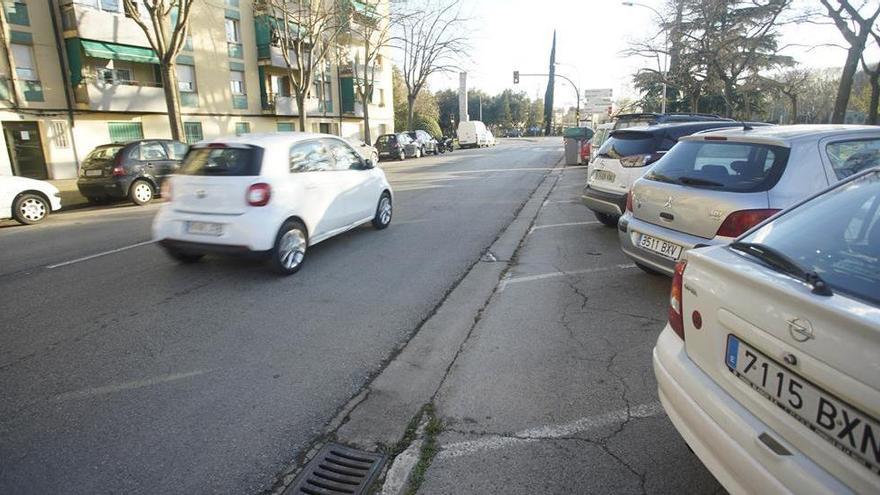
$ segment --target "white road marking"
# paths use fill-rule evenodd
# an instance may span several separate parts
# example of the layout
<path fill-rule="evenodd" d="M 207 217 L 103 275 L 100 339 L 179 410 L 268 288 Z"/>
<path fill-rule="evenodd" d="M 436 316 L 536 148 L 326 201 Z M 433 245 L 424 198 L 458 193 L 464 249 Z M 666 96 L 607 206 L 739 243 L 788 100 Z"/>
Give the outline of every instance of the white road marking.
<path fill-rule="evenodd" d="M 120 252 L 154 243 L 157 242 L 154 240 L 150 240 L 131 245 L 90 255 L 83 257 L 59 263 L 45 266 L 48 269 L 52 269 L 76 263 L 89 260 L 103 256 Z"/>
<path fill-rule="evenodd" d="M 55 396 L 52 400 L 58 402 L 63 401 L 81 399 L 93 396 L 141 388 L 160 384 L 179 380 L 207 373 L 207 370 L 198 370 L 189 372 L 173 374 L 146 379 L 99 387 L 90 388 L 82 390 L 65 393 Z"/>
<path fill-rule="evenodd" d="M 582 203 L 582 200 L 578 199 L 574 199 L 572 200 L 558 200 L 546 201 L 545 200 L 544 205 L 551 204 L 563 204 L 578 203 Z"/>
<path fill-rule="evenodd" d="M 627 419 L 627 409 L 622 409 L 595 416 L 582 418 L 569 423 L 558 425 L 546 425 L 521 431 L 511 436 L 503 436 L 497 435 L 484 437 L 477 440 L 456 442 L 443 446 L 441 450 L 437 455 L 437 459 L 447 459 L 470 455 L 485 451 L 501 449 L 513 445 L 535 442 L 540 440 L 570 437 L 576 434 L 617 424 Z M 645 418 L 662 414 L 663 410 L 659 402 L 652 402 L 632 407 L 629 412 L 629 418 Z"/>
<path fill-rule="evenodd" d="M 595 273 L 614 270 L 636 268 L 635 264 L 619 264 L 610 266 L 568 271 L 560 271 L 528 276 L 514 277 L 501 280 L 499 287 L 499 292 L 504 290 L 508 285 L 552 278 Z"/>
<path fill-rule="evenodd" d="M 553 224 L 547 224 L 543 225 L 533 226 L 530 231 L 533 231 L 543 229 L 560 227 L 573 226 L 578 226 L 599 224 L 601 222 L 595 221 L 585 221 L 583 222 L 572 222 Z"/>

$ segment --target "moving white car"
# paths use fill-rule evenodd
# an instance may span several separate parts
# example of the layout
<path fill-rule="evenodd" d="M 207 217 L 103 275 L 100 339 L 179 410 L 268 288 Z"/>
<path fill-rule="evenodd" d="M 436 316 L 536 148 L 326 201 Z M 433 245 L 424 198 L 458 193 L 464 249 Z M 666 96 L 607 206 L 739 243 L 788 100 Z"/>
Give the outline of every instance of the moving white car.
<path fill-rule="evenodd" d="M 490 143 L 490 133 L 482 121 L 464 121 L 459 123 L 457 134 L 458 136 L 459 145 L 461 148 L 474 147 L 474 148 L 488 146 Z"/>
<path fill-rule="evenodd" d="M 880 168 L 873 168 L 813 197 L 750 230 L 731 244 L 689 250 L 675 269 L 669 305 L 669 322 L 661 334 L 652 355 L 661 404 L 689 446 L 730 493 L 861 493 L 880 493 L 880 271 Z"/>
<path fill-rule="evenodd" d="M 0 176 L 0 219 L 12 218 L 23 224 L 34 224 L 43 221 L 50 213 L 61 209 L 61 195 L 58 189 L 48 182 L 17 176 Z"/>
<path fill-rule="evenodd" d="M 310 248 L 319 242 L 368 222 L 378 229 L 388 228 L 392 217 L 393 193 L 383 171 L 357 153 L 349 143 L 337 137 L 323 134 L 282 132 L 266 134 L 248 134 L 195 144 L 189 151 L 176 175 L 171 178 L 170 201 L 161 208 L 153 223 L 153 236 L 173 258 L 186 263 L 196 262 L 206 253 L 233 254 L 259 253 L 267 255 L 273 268 L 281 274 L 292 274 L 300 269 Z"/>

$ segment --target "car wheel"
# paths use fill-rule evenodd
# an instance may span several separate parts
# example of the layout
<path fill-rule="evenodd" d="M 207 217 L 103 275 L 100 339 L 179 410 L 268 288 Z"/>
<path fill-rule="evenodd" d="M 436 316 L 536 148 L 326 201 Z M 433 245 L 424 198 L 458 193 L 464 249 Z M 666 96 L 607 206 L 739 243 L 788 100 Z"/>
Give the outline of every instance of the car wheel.
<path fill-rule="evenodd" d="M 173 248 L 165 248 L 166 253 L 172 258 L 179 262 L 186 264 L 190 264 L 195 263 L 201 260 L 204 256 L 204 254 L 197 253 L 183 252 Z"/>
<path fill-rule="evenodd" d="M 605 213 L 594 212 L 595 218 L 605 226 L 613 228 L 617 227 L 618 222 L 620 217 L 616 215 L 604 214 Z"/>
<path fill-rule="evenodd" d="M 390 224 L 393 212 L 392 204 L 392 200 L 388 192 L 384 192 L 381 196 L 378 203 L 376 212 L 372 221 L 373 226 L 377 229 L 380 230 L 387 228 Z"/>
<path fill-rule="evenodd" d="M 415 154 L 414 157 L 418 159 L 419 157 L 420 159 L 422 155 L 422 151 L 421 148 L 416 148 Z"/>
<path fill-rule="evenodd" d="M 305 226 L 300 222 L 296 220 L 288 220 L 283 224 L 276 237 L 275 244 L 270 254 L 270 262 L 274 270 L 280 274 L 285 275 L 291 275 L 299 271 L 305 259 L 308 242 L 307 232 Z"/>
<path fill-rule="evenodd" d="M 151 202 L 155 194 L 155 189 L 151 183 L 142 179 L 140 179 L 133 182 L 130 188 L 129 197 L 132 202 L 140 206 L 146 205 Z"/>
<path fill-rule="evenodd" d="M 397 160 L 402 161 L 406 159 L 405 151 L 401 149 Z"/>
<path fill-rule="evenodd" d="M 16 199 L 13 204 L 13 218 L 20 223 L 28 225 L 39 223 L 50 213 L 50 207 L 47 201 L 42 197 L 36 194 L 23 194 Z"/>
<path fill-rule="evenodd" d="M 635 261 L 635 265 L 639 268 L 646 273 L 647 273 L 654 276 L 665 276 L 665 274 L 643 264 L 636 262 Z"/>

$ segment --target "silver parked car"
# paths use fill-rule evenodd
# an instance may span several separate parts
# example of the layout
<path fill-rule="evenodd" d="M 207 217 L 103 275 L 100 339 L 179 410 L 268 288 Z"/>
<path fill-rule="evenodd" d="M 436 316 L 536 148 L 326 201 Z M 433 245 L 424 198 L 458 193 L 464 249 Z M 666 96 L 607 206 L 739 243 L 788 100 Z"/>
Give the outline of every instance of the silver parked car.
<path fill-rule="evenodd" d="M 797 125 L 754 128 L 740 128 L 708 131 L 683 138 L 639 180 L 635 182 L 627 199 L 626 210 L 618 225 L 622 250 L 645 271 L 672 275 L 676 262 L 686 250 L 701 246 L 727 243 L 758 223 L 801 199 L 857 172 L 880 164 L 880 126 L 812 125 Z"/>

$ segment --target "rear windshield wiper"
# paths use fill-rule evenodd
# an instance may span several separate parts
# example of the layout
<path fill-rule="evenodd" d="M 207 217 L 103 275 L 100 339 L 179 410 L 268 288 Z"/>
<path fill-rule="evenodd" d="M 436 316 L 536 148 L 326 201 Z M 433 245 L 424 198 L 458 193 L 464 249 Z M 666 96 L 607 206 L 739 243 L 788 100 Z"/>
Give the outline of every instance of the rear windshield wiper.
<path fill-rule="evenodd" d="M 830 296 L 833 294 L 830 288 L 817 272 L 805 269 L 792 259 L 776 249 L 764 244 L 738 241 L 730 244 L 730 248 L 749 254 L 765 262 L 778 270 L 791 275 L 803 281 L 812 287 L 812 292 L 817 295 Z"/>
<path fill-rule="evenodd" d="M 662 182 L 674 184 L 678 182 L 674 179 L 668 176 L 654 172 L 652 172 L 645 178 Z"/>
<path fill-rule="evenodd" d="M 679 183 L 687 185 L 703 186 L 716 187 L 723 187 L 725 184 L 715 181 L 700 178 L 692 177 L 686 177 L 679 177 L 678 180 Z"/>

